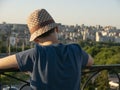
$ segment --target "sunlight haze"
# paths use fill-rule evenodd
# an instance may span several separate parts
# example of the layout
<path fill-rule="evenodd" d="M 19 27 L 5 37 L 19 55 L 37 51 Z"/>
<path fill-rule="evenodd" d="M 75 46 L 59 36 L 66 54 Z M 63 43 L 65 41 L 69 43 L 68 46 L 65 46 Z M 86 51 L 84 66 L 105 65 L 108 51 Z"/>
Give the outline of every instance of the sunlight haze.
<path fill-rule="evenodd" d="M 30 13 L 37 9 L 45 8 L 52 16 L 55 20 L 57 23 L 61 23 L 67 25 L 74 25 L 78 24 L 79 25 L 84 24 L 89 26 L 90 25 L 94 26 L 95 25 L 109 26 L 108 25 L 114 26 L 120 29 L 120 1 L 118 0 L 57 0 L 59 1 L 55 0 L 0 0 L 0 23 L 4 22 L 9 23 L 21 23 L 26 24 L 27 17 L 28 17 Z"/>

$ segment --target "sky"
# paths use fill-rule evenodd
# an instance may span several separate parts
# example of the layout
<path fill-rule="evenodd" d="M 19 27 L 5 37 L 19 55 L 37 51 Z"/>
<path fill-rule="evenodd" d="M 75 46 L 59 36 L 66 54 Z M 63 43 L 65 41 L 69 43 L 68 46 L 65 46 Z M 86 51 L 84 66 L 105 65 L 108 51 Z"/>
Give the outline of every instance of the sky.
<path fill-rule="evenodd" d="M 61 23 L 65 25 L 74 25 L 78 24 L 79 25 L 84 24 L 88 26 L 94 26 L 96 25 L 107 26 L 109 25 L 114 26 L 120 29 L 120 0 L 0 0 L 0 23 L 4 22 L 9 23 L 20 23 L 26 24 L 27 17 L 28 17 L 30 13 L 32 13 L 34 10 L 43 8 L 47 10 L 52 16 L 57 23 Z"/>

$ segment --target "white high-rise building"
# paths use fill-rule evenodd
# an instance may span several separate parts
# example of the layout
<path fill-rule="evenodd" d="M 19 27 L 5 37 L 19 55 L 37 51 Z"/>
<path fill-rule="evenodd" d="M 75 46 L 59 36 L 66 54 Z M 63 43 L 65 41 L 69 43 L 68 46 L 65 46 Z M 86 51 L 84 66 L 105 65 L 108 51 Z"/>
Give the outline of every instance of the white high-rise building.
<path fill-rule="evenodd" d="M 102 34 L 100 33 L 102 32 L 96 32 L 96 40 L 97 42 L 101 41 Z"/>

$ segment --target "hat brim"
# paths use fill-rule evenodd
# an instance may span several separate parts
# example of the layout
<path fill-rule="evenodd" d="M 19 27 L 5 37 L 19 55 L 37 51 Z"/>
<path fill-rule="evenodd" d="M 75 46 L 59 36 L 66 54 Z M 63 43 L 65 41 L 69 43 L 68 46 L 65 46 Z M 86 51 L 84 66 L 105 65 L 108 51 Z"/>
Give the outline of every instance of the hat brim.
<path fill-rule="evenodd" d="M 34 41 L 35 39 L 36 38 L 41 35 L 50 30 L 53 28 L 57 27 L 57 24 L 56 23 L 52 23 L 48 25 L 46 25 L 46 26 L 41 28 L 37 30 L 32 34 L 31 33 L 30 40 L 30 41 Z"/>

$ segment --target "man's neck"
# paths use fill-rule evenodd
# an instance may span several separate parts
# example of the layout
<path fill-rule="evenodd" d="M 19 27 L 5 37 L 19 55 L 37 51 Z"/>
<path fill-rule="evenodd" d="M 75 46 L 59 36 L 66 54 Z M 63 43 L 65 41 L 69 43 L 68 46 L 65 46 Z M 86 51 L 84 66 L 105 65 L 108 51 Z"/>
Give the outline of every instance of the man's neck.
<path fill-rule="evenodd" d="M 39 42 L 38 43 L 43 46 L 46 46 L 54 44 L 58 44 L 59 42 L 59 41 L 56 36 L 58 34 L 55 33 L 50 34 L 49 36 L 39 39 Z"/>
<path fill-rule="evenodd" d="M 58 41 L 45 41 L 47 42 L 39 43 L 41 46 L 46 46 L 54 44 L 58 44 L 60 42 Z"/>

